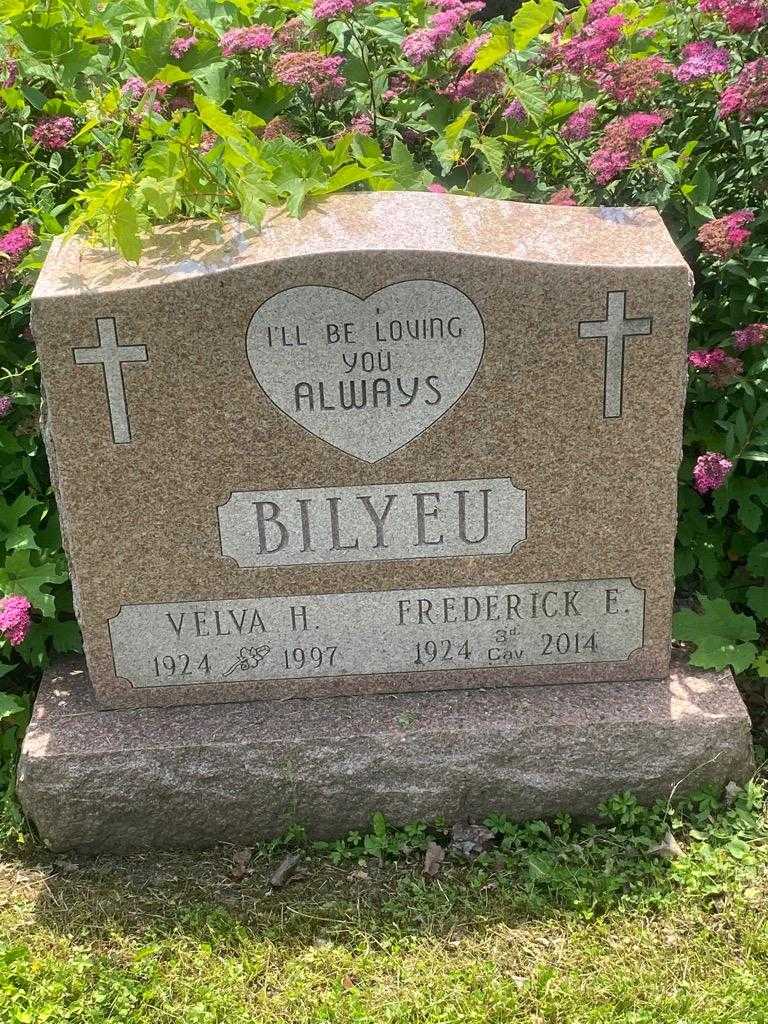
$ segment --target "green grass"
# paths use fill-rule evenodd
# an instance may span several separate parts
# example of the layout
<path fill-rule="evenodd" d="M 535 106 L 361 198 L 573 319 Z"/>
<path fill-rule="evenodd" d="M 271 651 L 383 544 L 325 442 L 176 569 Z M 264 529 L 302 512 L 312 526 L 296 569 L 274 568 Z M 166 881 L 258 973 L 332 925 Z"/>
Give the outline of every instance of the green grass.
<path fill-rule="evenodd" d="M 231 847 L 204 854 L 165 854 L 89 860 L 48 855 L 33 844 L 8 846 L 0 864 L 0 1023 L 49 1021 L 214 1024 L 334 1022 L 364 1024 L 556 1024 L 759 1024 L 768 1018 L 768 828 L 761 787 L 752 785 L 722 805 L 707 792 L 677 811 L 662 807 L 646 812 L 625 795 L 611 802 L 603 823 L 576 827 L 567 820 L 518 826 L 495 819 L 496 848 L 471 864 L 449 856 L 434 882 L 421 877 L 422 849 L 431 838 L 448 839 L 441 828 L 397 832 L 378 819 L 372 832 L 319 851 L 308 846 L 298 875 L 282 890 L 270 890 L 268 876 L 285 851 L 278 843 L 255 849 L 247 875 L 238 881 Z M 684 852 L 671 862 L 649 851 L 671 828 Z"/>

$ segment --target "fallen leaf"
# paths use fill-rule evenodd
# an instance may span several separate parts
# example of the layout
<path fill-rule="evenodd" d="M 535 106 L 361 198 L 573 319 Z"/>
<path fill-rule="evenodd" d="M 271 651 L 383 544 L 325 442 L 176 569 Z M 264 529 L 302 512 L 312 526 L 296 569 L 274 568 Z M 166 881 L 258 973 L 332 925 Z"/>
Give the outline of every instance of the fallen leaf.
<path fill-rule="evenodd" d="M 741 787 L 733 781 L 730 781 L 725 788 L 725 801 L 727 806 L 733 806 L 738 798 L 738 797 L 742 791 Z"/>
<path fill-rule="evenodd" d="M 235 881 L 243 881 L 250 873 L 249 866 L 253 853 L 253 848 L 246 848 L 234 852 L 233 857 L 232 866 L 230 870 L 230 878 Z"/>
<path fill-rule="evenodd" d="M 365 881 L 370 880 L 370 876 L 368 872 L 362 869 L 358 869 L 353 871 L 347 876 L 349 880 L 358 880 Z"/>
<path fill-rule="evenodd" d="M 672 833 L 669 830 L 665 835 L 661 843 L 649 849 L 649 853 L 660 857 L 663 859 L 672 860 L 681 856 L 685 853 L 676 840 Z"/>
<path fill-rule="evenodd" d="M 56 871 L 66 874 L 76 872 L 81 870 L 81 865 L 65 858 L 57 858 L 54 864 Z"/>
<path fill-rule="evenodd" d="M 495 837 L 493 832 L 484 826 L 471 824 L 455 824 L 451 831 L 450 851 L 468 857 L 475 857 L 489 849 L 493 845 Z"/>
<path fill-rule="evenodd" d="M 269 884 L 274 888 L 278 888 L 284 885 L 289 878 L 294 874 L 301 858 L 299 853 L 288 853 L 283 859 L 269 878 Z"/>
<path fill-rule="evenodd" d="M 445 850 L 438 844 L 434 842 L 430 842 L 425 852 L 423 868 L 423 874 L 428 877 L 433 878 L 437 876 L 445 859 Z"/>
<path fill-rule="evenodd" d="M 355 988 L 356 982 L 353 976 L 347 974 L 342 977 L 342 987 L 348 990 Z"/>

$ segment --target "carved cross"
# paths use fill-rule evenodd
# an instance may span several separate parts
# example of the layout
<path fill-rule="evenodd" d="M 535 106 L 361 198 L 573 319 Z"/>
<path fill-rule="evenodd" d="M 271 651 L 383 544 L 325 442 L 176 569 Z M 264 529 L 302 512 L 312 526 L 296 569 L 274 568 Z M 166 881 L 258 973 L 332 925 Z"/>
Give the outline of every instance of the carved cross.
<path fill-rule="evenodd" d="M 113 438 L 115 444 L 126 444 L 131 442 L 130 423 L 127 410 L 122 364 L 126 362 L 148 362 L 147 350 L 144 345 L 118 345 L 115 319 L 110 317 L 98 317 L 95 322 L 100 345 L 91 347 L 77 348 L 73 350 L 75 363 L 79 365 L 101 363 L 105 380 Z"/>
<path fill-rule="evenodd" d="M 625 338 L 635 336 L 650 335 L 652 330 L 652 318 L 626 319 L 626 291 L 608 291 L 607 297 L 606 319 L 601 321 L 585 321 L 579 323 L 579 339 L 605 339 L 604 368 L 604 418 L 616 418 L 622 415 Z"/>

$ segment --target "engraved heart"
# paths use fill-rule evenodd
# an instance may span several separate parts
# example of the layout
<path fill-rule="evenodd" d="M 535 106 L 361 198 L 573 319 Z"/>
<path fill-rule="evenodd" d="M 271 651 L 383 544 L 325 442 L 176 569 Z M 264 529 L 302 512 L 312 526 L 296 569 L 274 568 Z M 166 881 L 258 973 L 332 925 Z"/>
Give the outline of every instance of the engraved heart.
<path fill-rule="evenodd" d="M 421 434 L 451 408 L 470 386 L 482 359 L 485 341 L 484 324 L 476 307 L 466 295 L 446 282 L 411 280 L 383 288 L 364 299 L 339 289 L 319 286 L 292 287 L 269 298 L 253 315 L 247 333 L 247 353 L 254 375 L 268 397 L 283 412 L 322 440 L 361 460 L 373 463 L 395 452 Z"/>

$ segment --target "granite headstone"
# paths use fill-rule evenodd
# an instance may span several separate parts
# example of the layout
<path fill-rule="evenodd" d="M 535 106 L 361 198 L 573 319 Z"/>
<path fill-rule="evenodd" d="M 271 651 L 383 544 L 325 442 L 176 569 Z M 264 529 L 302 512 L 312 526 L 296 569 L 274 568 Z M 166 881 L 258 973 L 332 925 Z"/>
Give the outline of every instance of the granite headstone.
<path fill-rule="evenodd" d="M 71 239 L 52 247 L 33 295 L 33 322 L 45 387 L 47 440 L 90 675 L 99 702 L 114 707 L 531 684 L 665 678 L 669 669 L 672 564 L 691 274 L 655 211 L 544 207 L 432 194 L 374 193 L 337 197 L 296 219 L 276 213 L 259 234 L 232 220 L 226 227 L 187 225 L 157 231 L 138 267 Z"/>
<path fill-rule="evenodd" d="M 50 848 L 86 850 L 248 844 L 300 822 L 317 836 L 365 828 L 376 810 L 394 822 L 480 820 L 498 810 L 518 819 L 560 813 L 591 814 L 611 795 L 628 788 L 647 801 L 751 776 L 750 720 L 730 673 L 694 673 L 678 655 L 670 668 L 672 565 L 690 281 L 688 271 L 655 210 L 564 209 L 431 194 L 378 193 L 332 198 L 297 221 L 276 212 L 259 234 L 241 225 L 184 225 L 156 231 L 138 268 L 72 240 L 52 247 L 34 294 L 33 319 L 46 392 L 45 430 L 87 658 L 64 659 L 46 670 L 20 757 L 17 789 L 26 812 Z"/>

